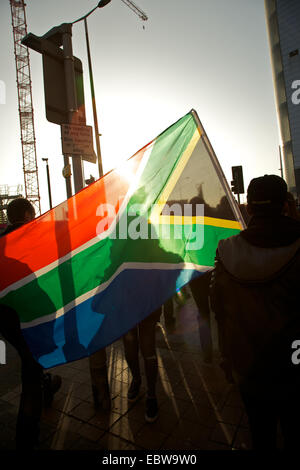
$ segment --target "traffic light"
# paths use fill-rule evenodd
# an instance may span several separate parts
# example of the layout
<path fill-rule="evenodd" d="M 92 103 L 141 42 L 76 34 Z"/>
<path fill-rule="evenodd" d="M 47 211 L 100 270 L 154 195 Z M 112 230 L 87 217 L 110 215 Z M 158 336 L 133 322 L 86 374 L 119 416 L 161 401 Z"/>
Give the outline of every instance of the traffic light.
<path fill-rule="evenodd" d="M 65 55 L 61 47 L 63 44 L 63 35 L 66 33 L 71 34 L 72 27 L 71 24 L 64 24 L 53 28 L 41 37 L 35 35 L 31 33 L 27 34 L 22 40 L 22 44 L 42 54 L 43 62 L 43 69 L 46 116 L 47 120 L 56 124 L 65 124 L 69 122 L 69 111 L 67 101 L 67 92 L 68 94 L 65 72 Z M 82 63 L 77 57 L 73 56 L 74 70 L 74 76 L 76 92 L 76 124 L 86 125 L 84 96 Z"/>
<path fill-rule="evenodd" d="M 232 180 L 231 183 L 231 190 L 234 194 L 238 194 L 236 181 Z"/>
<path fill-rule="evenodd" d="M 244 192 L 244 188 L 243 173 L 242 166 L 233 166 L 232 169 L 232 175 L 233 179 L 231 182 L 231 189 L 234 194 L 243 194 Z"/>

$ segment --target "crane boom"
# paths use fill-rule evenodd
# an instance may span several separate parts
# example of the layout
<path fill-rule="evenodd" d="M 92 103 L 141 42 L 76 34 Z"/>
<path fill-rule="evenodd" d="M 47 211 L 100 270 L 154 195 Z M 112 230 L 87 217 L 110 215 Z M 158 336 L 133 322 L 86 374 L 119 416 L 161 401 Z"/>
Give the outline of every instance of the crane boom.
<path fill-rule="evenodd" d="M 34 124 L 34 117 L 32 99 L 31 78 L 29 54 L 27 47 L 23 46 L 21 42 L 22 38 L 27 34 L 27 28 L 25 8 L 26 5 L 24 0 L 10 0 L 14 41 L 14 47 L 16 67 L 19 113 L 21 136 L 21 140 L 23 163 L 23 168 L 26 198 L 30 200 L 34 206 L 36 211 L 36 215 L 39 215 L 41 211 L 40 202 L 38 172 L 36 150 L 36 144 Z"/>
<path fill-rule="evenodd" d="M 123 0 L 121 1 L 125 4 L 134 12 L 144 21 L 147 21 L 148 19 L 147 15 L 136 5 L 130 0 Z"/>

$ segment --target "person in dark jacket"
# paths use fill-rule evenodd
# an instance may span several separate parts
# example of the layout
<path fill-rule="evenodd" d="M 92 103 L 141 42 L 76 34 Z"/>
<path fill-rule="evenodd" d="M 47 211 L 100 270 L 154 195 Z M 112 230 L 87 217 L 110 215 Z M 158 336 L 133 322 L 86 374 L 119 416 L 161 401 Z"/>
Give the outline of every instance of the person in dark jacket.
<path fill-rule="evenodd" d="M 44 373 L 42 366 L 34 359 L 24 338 L 21 331 L 20 322 L 17 312 L 13 309 L 5 305 L 0 305 L 0 333 L 17 351 L 21 360 L 22 391 L 21 395 L 16 428 L 16 446 L 17 450 L 32 450 L 37 448 L 38 444 L 40 419 L 43 405 L 50 406 L 54 395 L 59 389 L 61 384 L 61 380 L 60 376 L 54 376 L 48 373 Z M 9 223 L 6 229 L 0 236 L 2 237 L 7 235 L 35 218 L 35 212 L 34 208 L 30 202 L 23 198 L 18 198 L 11 201 L 7 209 L 7 215 Z M 17 269 L 25 265 L 17 260 L 11 259 L 11 269 Z M 0 256 L 5 256 L 3 252 Z"/>
<path fill-rule="evenodd" d="M 300 269 L 300 222 L 291 215 L 287 197 L 287 185 L 283 179 L 275 175 L 266 175 L 252 180 L 249 185 L 247 195 L 248 210 L 251 217 L 247 229 L 234 236 L 219 242 L 211 286 L 211 300 L 212 308 L 215 313 L 219 331 L 219 343 L 222 356 L 222 366 L 229 381 L 238 384 L 248 417 L 252 439 L 253 449 L 276 449 L 277 425 L 280 422 L 285 448 L 295 448 L 299 446 L 300 438 L 300 379 L 300 365 L 295 365 L 292 361 L 292 344 L 300 338 L 300 307 L 298 294 Z"/>

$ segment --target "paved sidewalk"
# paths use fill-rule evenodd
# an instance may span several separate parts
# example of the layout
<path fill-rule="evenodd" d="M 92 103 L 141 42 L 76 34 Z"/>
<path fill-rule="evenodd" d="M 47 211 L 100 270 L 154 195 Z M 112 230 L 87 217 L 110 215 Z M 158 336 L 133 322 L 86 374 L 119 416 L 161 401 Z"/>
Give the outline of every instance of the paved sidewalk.
<path fill-rule="evenodd" d="M 52 407 L 44 411 L 41 422 L 40 449 L 87 450 L 133 450 L 137 449 L 166 450 L 213 450 L 250 449 L 250 437 L 245 414 L 239 395 L 235 387 L 227 384 L 221 371 L 218 367 L 216 358 L 212 365 L 205 365 L 199 337 L 197 310 L 191 297 L 183 307 L 176 307 L 176 325 L 171 332 L 162 323 L 157 326 L 157 348 L 159 367 L 159 377 L 157 391 L 159 406 L 159 418 L 155 423 L 147 424 L 144 418 L 145 393 L 133 405 L 126 400 L 130 376 L 124 356 L 122 342 L 118 341 L 108 348 L 109 371 L 112 406 L 110 413 L 98 412 L 94 409 L 91 389 L 88 358 L 56 368 L 51 371 L 60 374 L 63 380 L 61 390 L 56 394 Z M 0 449 L 15 449 L 14 439 L 16 420 L 21 389 L 20 380 L 20 362 L 13 348 L 7 345 L 7 365 L 0 365 Z"/>

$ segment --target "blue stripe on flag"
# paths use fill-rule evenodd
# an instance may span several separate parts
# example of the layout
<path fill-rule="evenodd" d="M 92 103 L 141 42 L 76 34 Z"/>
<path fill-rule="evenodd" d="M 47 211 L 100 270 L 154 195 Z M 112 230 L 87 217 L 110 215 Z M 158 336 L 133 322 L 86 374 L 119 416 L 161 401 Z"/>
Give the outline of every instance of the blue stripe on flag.
<path fill-rule="evenodd" d="M 49 368 L 85 357 L 112 343 L 121 337 L 138 323 L 158 308 L 180 288 L 201 273 L 192 269 L 176 270 L 129 270 L 124 271 L 103 291 L 70 310 L 62 316 L 52 321 L 21 330 L 34 356 L 44 368 Z M 53 352 L 53 339 L 57 347 Z"/>

